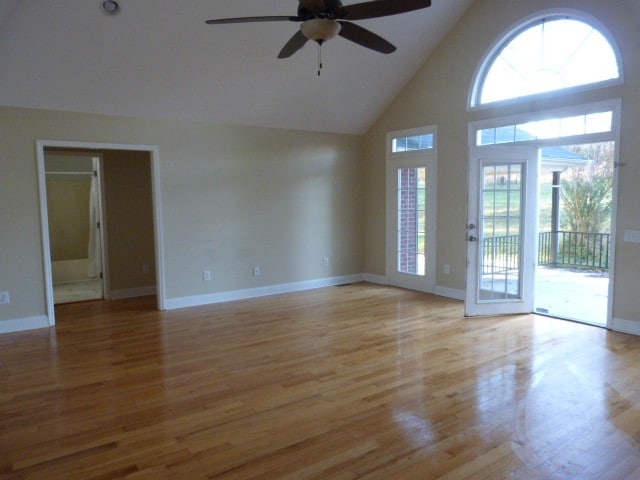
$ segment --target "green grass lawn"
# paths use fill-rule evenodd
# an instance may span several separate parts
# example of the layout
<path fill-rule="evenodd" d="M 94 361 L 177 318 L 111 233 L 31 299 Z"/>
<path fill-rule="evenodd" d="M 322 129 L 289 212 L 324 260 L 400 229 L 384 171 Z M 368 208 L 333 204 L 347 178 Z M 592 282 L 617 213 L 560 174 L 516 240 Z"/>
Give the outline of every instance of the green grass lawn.
<path fill-rule="evenodd" d="M 520 191 L 509 191 L 505 188 L 504 190 L 499 189 L 487 191 L 485 194 L 484 204 L 486 216 L 491 216 L 500 217 L 493 223 L 485 221 L 485 226 L 488 227 L 485 236 L 493 236 L 497 237 L 517 233 L 516 223 L 520 212 Z M 538 209 L 539 215 L 538 228 L 540 232 L 551 231 L 551 220 L 552 198 L 551 175 L 542 175 L 540 181 L 539 188 Z"/>

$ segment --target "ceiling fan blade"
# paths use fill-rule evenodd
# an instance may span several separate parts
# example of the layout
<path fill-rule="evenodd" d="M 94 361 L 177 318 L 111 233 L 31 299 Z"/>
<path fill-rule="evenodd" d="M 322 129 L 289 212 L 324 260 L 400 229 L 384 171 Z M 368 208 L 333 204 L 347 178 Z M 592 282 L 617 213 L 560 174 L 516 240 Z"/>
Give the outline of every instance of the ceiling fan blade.
<path fill-rule="evenodd" d="M 378 35 L 358 25 L 349 22 L 339 21 L 341 27 L 339 35 L 364 47 L 386 54 L 393 53 L 396 49 L 396 47 Z"/>
<path fill-rule="evenodd" d="M 290 57 L 305 45 L 308 40 L 302 33 L 303 32 L 299 31 L 288 41 L 280 52 L 278 56 L 281 59 Z"/>
<path fill-rule="evenodd" d="M 431 6 L 431 0 L 375 0 L 362 3 L 344 6 L 340 11 L 338 18 L 348 20 L 360 20 L 381 17 L 398 14 L 421 9 Z"/>
<path fill-rule="evenodd" d="M 242 23 L 265 22 L 270 22 L 285 21 L 298 22 L 302 20 L 298 17 L 292 16 L 259 16 L 257 17 L 244 17 L 234 18 L 216 19 L 208 20 L 204 23 L 211 25 L 216 24 L 229 24 Z"/>

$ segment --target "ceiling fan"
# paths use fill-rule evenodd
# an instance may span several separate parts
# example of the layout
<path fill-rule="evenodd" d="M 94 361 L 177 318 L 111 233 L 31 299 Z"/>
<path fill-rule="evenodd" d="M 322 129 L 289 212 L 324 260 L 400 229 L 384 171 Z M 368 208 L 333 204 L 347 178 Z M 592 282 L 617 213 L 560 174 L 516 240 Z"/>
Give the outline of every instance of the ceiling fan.
<path fill-rule="evenodd" d="M 297 15 L 293 16 L 266 16 L 231 18 L 206 20 L 209 25 L 220 24 L 246 23 L 259 22 L 301 22 L 300 29 L 285 45 L 279 53 L 278 58 L 289 58 L 305 45 L 308 40 L 314 41 L 320 45 L 338 35 L 369 49 L 386 54 L 392 53 L 396 47 L 378 35 L 350 21 L 355 20 L 362 20 L 393 15 L 425 8 L 431 6 L 431 0 L 377 0 L 343 6 L 341 0 L 299 0 Z M 319 68 L 323 67 L 319 58 Z"/>

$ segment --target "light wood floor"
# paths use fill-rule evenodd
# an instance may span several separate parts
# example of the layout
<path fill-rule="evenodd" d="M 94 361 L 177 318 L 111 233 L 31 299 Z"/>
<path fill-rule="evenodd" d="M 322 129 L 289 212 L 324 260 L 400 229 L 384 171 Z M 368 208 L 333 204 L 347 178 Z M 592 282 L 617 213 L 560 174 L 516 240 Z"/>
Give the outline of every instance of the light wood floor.
<path fill-rule="evenodd" d="M 388 479 L 640 479 L 640 338 L 573 323 L 529 315 L 501 318 L 463 319 L 461 302 L 366 283 L 227 304 L 168 312 L 154 312 L 155 298 L 58 306 L 56 329 L 0 335 L 0 479 Z"/>

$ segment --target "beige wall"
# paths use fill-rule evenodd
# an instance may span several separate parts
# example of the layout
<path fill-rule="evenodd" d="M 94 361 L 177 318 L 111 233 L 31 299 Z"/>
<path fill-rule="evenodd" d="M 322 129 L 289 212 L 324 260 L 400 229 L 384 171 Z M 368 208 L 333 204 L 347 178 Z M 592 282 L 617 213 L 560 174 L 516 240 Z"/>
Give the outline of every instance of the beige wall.
<path fill-rule="evenodd" d="M 46 184 L 51 253 L 52 261 L 81 259 L 88 257 L 89 223 L 89 198 L 91 183 L 91 177 L 72 176 L 47 176 Z"/>
<path fill-rule="evenodd" d="M 155 251 L 151 174 L 151 160 L 149 152 L 124 151 L 104 151 L 102 155 L 103 167 L 104 196 L 106 215 L 107 250 L 106 254 L 109 278 L 109 287 L 111 291 L 141 288 L 155 285 Z M 148 271 L 144 271 L 144 265 L 148 265 Z"/>
<path fill-rule="evenodd" d="M 10 290 L 11 304 L 0 306 L 0 321 L 45 315 L 45 294 L 38 198 L 37 168 L 35 143 L 37 139 L 106 143 L 154 145 L 159 147 L 161 203 L 165 257 L 166 296 L 174 298 L 359 273 L 363 271 L 362 226 L 361 138 L 354 136 L 223 126 L 206 123 L 153 120 L 0 107 L 0 290 Z M 201 281 L 204 268 L 213 271 L 212 282 Z M 260 264 L 262 276 L 253 277 L 251 268 Z M 324 269 L 321 259 L 330 256 L 331 266 Z"/>
<path fill-rule="evenodd" d="M 385 271 L 385 134 L 390 131 L 429 125 L 438 125 L 438 227 L 437 231 L 438 285 L 461 290 L 465 288 L 465 238 L 468 152 L 467 135 L 469 121 L 515 113 L 517 109 L 474 112 L 467 112 L 468 96 L 474 73 L 487 50 L 500 35 L 526 17 L 543 9 L 567 7 L 583 11 L 597 18 L 610 30 L 621 49 L 625 72 L 625 86 L 608 88 L 605 92 L 583 93 L 561 101 L 532 103 L 524 109 L 531 112 L 564 104 L 590 102 L 614 96 L 623 98 L 622 127 L 620 149 L 623 166 L 620 177 L 614 316 L 623 319 L 640 321 L 640 297 L 637 292 L 640 281 L 640 245 L 623 243 L 621 232 L 625 229 L 640 229 L 640 206 L 637 193 L 640 182 L 640 137 L 636 134 L 640 119 L 640 20 L 633 0 L 622 0 L 611 2 L 538 0 L 529 2 L 506 0 L 484 0 L 476 2 L 366 135 L 365 144 L 365 271 L 382 275 Z M 442 273 L 445 262 L 452 266 L 452 274 L 447 276 Z"/>
<path fill-rule="evenodd" d="M 625 85 L 600 92 L 583 93 L 558 102 L 539 102 L 528 105 L 528 111 L 619 96 L 623 101 L 620 153 L 623 164 L 619 189 L 614 314 L 618 318 L 640 321 L 640 245 L 622 242 L 623 229 L 640 229 L 640 211 L 636 191 L 640 181 L 640 136 L 636 135 L 640 117 L 640 23 L 634 1 L 594 2 L 587 0 L 539 0 L 528 2 L 505 0 L 477 0 L 414 78 L 364 137 L 233 127 L 201 123 L 137 119 L 0 107 L 0 290 L 10 290 L 12 304 L 0 306 L 0 321 L 44 314 L 44 288 L 34 141 L 38 139 L 157 145 L 160 153 L 160 180 L 167 298 L 175 298 L 363 272 L 385 275 L 385 132 L 428 125 L 438 125 L 438 285 L 464 290 L 467 161 L 467 122 L 512 113 L 517 110 L 468 112 L 466 106 L 473 74 L 485 51 L 505 30 L 527 16 L 546 8 L 570 7 L 594 15 L 612 32 L 621 50 L 625 69 Z M 202 269 L 213 270 L 213 281 L 202 282 Z M 250 268 L 260 264 L 264 275 L 253 278 Z M 453 266 L 451 276 L 441 274 L 445 262 Z M 331 257 L 331 268 L 322 268 L 323 256 Z"/>

